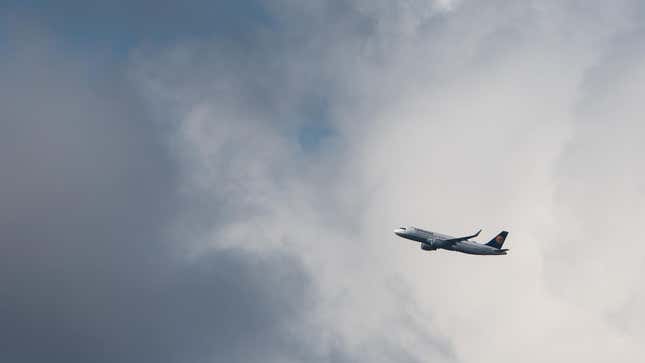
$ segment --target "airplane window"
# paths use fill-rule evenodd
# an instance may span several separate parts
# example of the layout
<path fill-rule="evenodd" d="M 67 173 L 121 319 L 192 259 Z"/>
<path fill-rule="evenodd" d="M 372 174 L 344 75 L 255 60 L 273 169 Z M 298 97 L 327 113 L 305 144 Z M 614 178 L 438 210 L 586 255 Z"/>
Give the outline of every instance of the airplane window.
<path fill-rule="evenodd" d="M 407 227 L 402 227 L 404 226 L 400 227 L 400 229 L 405 230 L 406 228 Z"/>

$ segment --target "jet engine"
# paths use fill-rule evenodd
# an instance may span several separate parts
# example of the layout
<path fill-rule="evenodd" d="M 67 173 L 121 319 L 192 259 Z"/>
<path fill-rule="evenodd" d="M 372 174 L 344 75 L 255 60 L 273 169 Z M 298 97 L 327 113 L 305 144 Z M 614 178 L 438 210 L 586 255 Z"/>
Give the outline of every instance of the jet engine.
<path fill-rule="evenodd" d="M 430 244 L 426 243 L 421 243 L 421 249 L 424 250 L 428 251 L 432 250 L 436 250 L 437 249 Z"/>

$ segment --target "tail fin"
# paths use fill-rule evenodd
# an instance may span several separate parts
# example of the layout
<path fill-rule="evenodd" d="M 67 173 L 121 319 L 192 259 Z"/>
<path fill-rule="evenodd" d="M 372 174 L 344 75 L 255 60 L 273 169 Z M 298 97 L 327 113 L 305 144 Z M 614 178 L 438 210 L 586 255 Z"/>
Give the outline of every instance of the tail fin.
<path fill-rule="evenodd" d="M 489 246 L 499 249 L 501 249 L 502 246 L 508 234 L 508 232 L 506 231 L 502 231 L 494 238 L 489 241 L 486 245 Z"/>

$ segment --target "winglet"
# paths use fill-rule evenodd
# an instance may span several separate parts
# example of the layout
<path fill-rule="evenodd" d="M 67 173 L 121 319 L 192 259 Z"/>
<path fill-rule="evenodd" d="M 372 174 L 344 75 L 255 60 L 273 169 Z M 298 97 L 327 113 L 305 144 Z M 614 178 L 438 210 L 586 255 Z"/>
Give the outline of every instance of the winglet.
<path fill-rule="evenodd" d="M 481 230 L 477 230 L 479 231 L 470 238 L 472 238 L 477 237 L 482 231 L 482 229 L 479 229 Z"/>

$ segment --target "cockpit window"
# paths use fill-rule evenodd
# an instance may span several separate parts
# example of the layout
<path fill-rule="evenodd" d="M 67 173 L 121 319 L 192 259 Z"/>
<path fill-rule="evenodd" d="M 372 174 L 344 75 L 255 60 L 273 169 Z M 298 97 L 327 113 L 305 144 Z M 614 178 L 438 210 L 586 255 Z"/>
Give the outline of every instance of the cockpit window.
<path fill-rule="evenodd" d="M 401 225 L 400 229 L 405 230 L 406 230 L 406 227 L 402 226 Z"/>

